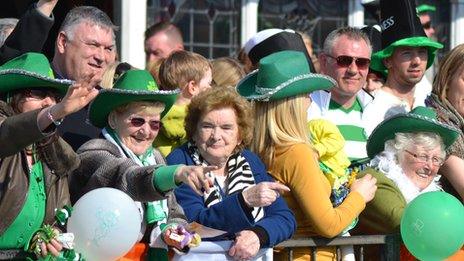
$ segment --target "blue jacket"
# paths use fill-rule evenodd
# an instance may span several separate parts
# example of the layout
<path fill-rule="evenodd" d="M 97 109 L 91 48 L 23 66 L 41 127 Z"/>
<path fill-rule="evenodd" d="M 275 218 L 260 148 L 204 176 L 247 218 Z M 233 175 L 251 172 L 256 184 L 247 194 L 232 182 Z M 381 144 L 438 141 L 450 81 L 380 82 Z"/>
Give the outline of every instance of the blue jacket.
<path fill-rule="evenodd" d="M 263 245 L 260 247 L 271 247 L 291 237 L 296 228 L 296 221 L 293 214 L 281 196 L 272 205 L 264 207 L 265 217 L 255 223 L 251 215 L 246 213 L 239 201 L 238 193 L 223 197 L 222 201 L 208 208 L 204 204 L 203 197 L 194 192 L 188 185 L 182 185 L 175 189 L 176 198 L 179 204 L 183 207 L 185 214 L 190 222 L 195 221 L 208 227 L 228 231 L 227 235 L 222 236 L 211 239 L 213 241 L 234 238 L 235 233 L 258 226 L 264 229 L 268 236 L 268 245 Z M 254 176 L 255 182 L 258 183 L 265 181 L 274 181 L 267 173 L 264 165 L 258 157 L 248 150 L 243 150 L 242 155 L 248 161 Z M 188 153 L 186 143 L 171 152 L 167 158 L 168 165 L 175 164 L 195 165 Z"/>

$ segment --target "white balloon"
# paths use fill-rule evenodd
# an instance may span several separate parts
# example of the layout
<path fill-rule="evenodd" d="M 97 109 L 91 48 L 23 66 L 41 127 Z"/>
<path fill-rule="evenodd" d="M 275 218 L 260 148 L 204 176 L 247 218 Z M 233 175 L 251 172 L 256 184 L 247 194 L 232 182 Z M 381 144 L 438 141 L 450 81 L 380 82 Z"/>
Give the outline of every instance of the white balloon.
<path fill-rule="evenodd" d="M 141 227 L 141 215 L 134 201 L 126 194 L 119 190 L 111 188 L 101 188 L 90 191 L 80 198 L 73 207 L 74 209 L 71 216 L 68 221 L 67 228 L 68 232 L 74 233 L 75 239 L 75 250 L 83 255 L 86 260 L 93 261 L 98 261 L 115 260 L 129 251 L 137 241 Z"/>

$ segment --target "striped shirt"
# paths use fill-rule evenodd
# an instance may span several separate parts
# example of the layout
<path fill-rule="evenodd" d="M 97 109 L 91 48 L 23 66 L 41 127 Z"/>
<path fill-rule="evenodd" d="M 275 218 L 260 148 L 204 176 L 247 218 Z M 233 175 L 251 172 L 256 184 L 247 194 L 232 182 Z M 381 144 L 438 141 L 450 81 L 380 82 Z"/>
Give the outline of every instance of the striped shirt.
<path fill-rule="evenodd" d="M 363 109 L 357 97 L 356 100 L 350 108 L 346 109 L 331 99 L 330 101 L 328 113 L 323 117 L 329 120 L 336 124 L 345 140 L 346 140 L 345 147 L 345 151 L 351 161 L 368 157 L 367 156 L 366 149 L 366 144 L 367 138 L 364 131 L 362 123 L 362 115 Z"/>

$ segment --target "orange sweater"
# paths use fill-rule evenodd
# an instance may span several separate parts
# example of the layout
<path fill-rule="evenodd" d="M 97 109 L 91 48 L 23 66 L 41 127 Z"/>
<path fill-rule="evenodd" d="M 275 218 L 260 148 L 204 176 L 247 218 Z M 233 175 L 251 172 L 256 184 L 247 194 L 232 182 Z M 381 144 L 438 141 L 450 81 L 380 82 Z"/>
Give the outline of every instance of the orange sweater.
<path fill-rule="evenodd" d="M 297 144 L 295 145 L 276 148 L 274 161 L 269 167 L 269 171 L 276 180 L 288 186 L 292 191 L 283 195 L 290 209 L 294 212 L 297 223 L 297 229 L 294 237 L 300 237 L 319 236 L 330 238 L 337 236 L 358 216 L 365 206 L 365 201 L 359 193 L 351 191 L 342 204 L 335 208 L 332 205 L 330 198 L 331 188 L 328 180 L 320 170 L 314 157 L 312 148 L 306 144 Z"/>

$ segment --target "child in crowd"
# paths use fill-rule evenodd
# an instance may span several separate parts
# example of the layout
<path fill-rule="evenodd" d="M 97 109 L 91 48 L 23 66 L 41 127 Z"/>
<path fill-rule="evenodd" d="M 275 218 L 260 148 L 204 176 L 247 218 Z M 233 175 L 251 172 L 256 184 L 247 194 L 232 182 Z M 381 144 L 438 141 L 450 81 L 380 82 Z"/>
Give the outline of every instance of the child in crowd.
<path fill-rule="evenodd" d="M 348 167 L 350 166 L 350 161 L 344 151 L 345 140 L 336 125 L 325 119 L 314 119 L 308 122 L 308 127 L 311 142 L 319 158 L 318 159 L 320 168 L 327 178 L 331 185 L 332 191 L 330 199 L 334 207 L 340 205 L 347 196 L 349 192 L 349 188 L 352 180 L 356 179 L 356 171 L 350 171 Z M 342 260 L 345 261 L 355 260 L 354 254 L 352 245 L 341 246 Z M 348 231 L 356 225 L 358 220 L 357 218 L 340 234 L 343 236 L 350 236 Z"/>
<path fill-rule="evenodd" d="M 211 87 L 212 75 L 212 68 L 210 62 L 204 57 L 198 54 L 183 50 L 174 52 L 161 64 L 158 76 L 161 90 L 167 90 L 180 89 L 180 93 L 176 102 L 165 116 L 161 119 L 162 126 L 158 135 L 154 142 L 155 147 L 160 150 L 165 157 L 175 148 L 186 142 L 186 133 L 184 127 L 184 121 L 186 114 L 186 108 L 192 98 L 201 92 Z"/>

